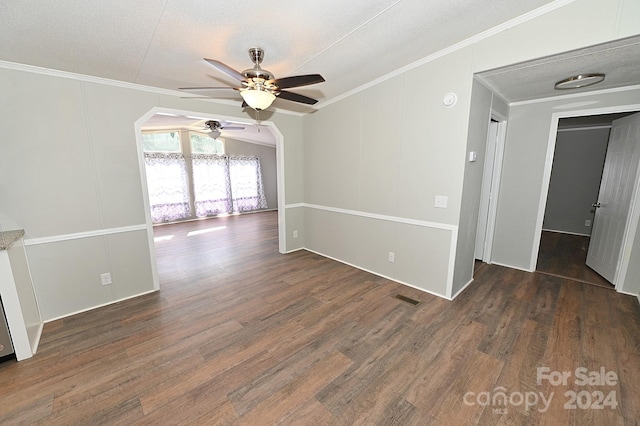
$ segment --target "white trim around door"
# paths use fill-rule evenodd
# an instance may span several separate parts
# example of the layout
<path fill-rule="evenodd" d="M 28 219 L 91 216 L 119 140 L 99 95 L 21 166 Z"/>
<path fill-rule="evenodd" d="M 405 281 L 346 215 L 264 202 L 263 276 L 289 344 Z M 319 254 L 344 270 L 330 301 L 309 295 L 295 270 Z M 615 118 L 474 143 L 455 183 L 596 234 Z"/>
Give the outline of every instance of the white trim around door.
<path fill-rule="evenodd" d="M 574 117 L 627 112 L 640 111 L 640 104 L 633 104 L 564 112 L 557 112 L 552 114 L 543 177 L 533 244 L 531 254 L 529 270 L 535 272 L 539 252 L 544 216 L 548 194 L 558 129 L 558 124 L 560 119 Z M 640 201 L 637 195 L 632 205 L 631 213 L 627 222 L 625 234 L 626 236 L 623 249 L 622 261 L 619 263 L 614 284 L 617 291 L 621 291 L 629 264 L 630 249 L 634 242 L 634 233 L 629 232 L 636 229 L 638 221 L 640 217 Z M 640 185 L 640 176 L 636 179 L 634 193 L 638 193 Z"/>

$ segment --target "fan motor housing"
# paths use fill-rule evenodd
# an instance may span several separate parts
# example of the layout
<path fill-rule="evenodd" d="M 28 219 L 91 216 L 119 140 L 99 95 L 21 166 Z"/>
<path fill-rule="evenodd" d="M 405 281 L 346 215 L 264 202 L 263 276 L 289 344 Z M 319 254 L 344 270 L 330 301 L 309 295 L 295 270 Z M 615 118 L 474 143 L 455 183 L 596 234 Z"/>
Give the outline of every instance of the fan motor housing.
<path fill-rule="evenodd" d="M 248 69 L 243 71 L 242 74 L 251 79 L 256 78 L 267 80 L 270 80 L 274 78 L 274 75 L 270 72 L 261 68 L 257 67 L 253 67 L 255 68 Z"/>
<path fill-rule="evenodd" d="M 213 120 L 208 120 L 210 121 L 205 122 L 205 126 L 209 128 L 210 130 L 215 131 L 220 129 L 221 128 L 221 124 L 217 121 Z"/>

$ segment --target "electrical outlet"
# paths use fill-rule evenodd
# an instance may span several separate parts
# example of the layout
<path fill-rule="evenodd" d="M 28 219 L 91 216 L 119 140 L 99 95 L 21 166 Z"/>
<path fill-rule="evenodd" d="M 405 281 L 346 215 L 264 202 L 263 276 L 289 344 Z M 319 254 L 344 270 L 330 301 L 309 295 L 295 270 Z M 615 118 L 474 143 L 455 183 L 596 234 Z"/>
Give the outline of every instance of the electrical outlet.
<path fill-rule="evenodd" d="M 390 251 L 389 253 L 388 251 L 388 261 L 392 263 L 395 261 L 395 253 Z"/>
<path fill-rule="evenodd" d="M 586 221 L 585 219 L 585 225 L 586 227 L 590 227 L 591 225 L 591 220 L 587 219 Z"/>
<path fill-rule="evenodd" d="M 101 282 L 102 285 L 107 285 L 112 284 L 111 274 L 109 273 L 102 273 L 104 274 L 100 274 Z"/>
<path fill-rule="evenodd" d="M 293 232 L 293 236 L 294 240 L 296 238 L 298 238 L 298 232 L 299 231 L 295 230 Z"/>

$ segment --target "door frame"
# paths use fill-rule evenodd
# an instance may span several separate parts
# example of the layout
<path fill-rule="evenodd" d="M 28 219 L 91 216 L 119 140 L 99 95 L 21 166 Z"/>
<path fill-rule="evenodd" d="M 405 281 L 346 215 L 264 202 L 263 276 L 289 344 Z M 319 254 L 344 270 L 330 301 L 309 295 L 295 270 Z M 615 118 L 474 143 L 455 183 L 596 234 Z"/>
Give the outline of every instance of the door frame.
<path fill-rule="evenodd" d="M 506 136 L 507 122 L 507 117 L 492 109 L 490 115 L 488 126 L 491 126 L 491 120 L 497 121 L 497 132 L 493 154 L 493 158 L 486 158 L 484 167 L 492 166 L 491 183 L 490 187 L 486 189 L 484 180 L 482 184 L 480 205 L 482 206 L 485 199 L 489 197 L 487 212 L 487 218 L 485 231 L 483 253 L 481 261 L 490 264 L 491 260 L 494 235 L 497 212 L 498 199 L 502 169 Z M 485 152 L 489 153 L 488 145 L 489 132 L 487 132 L 487 138 Z M 482 214 L 478 212 L 478 218 Z M 476 241 L 479 236 L 476 235 Z"/>
<path fill-rule="evenodd" d="M 542 233 L 542 228 L 550 183 L 551 171 L 553 163 L 559 120 L 564 118 L 640 111 L 640 104 L 632 104 L 598 108 L 552 113 L 542 184 L 530 263 L 530 271 L 536 271 Z M 640 190 L 640 172 L 636 177 L 633 193 L 631 208 L 625 229 L 623 240 L 623 248 L 613 284 L 619 293 L 622 288 L 630 260 L 630 252 L 640 217 L 640 198 L 637 194 Z"/>

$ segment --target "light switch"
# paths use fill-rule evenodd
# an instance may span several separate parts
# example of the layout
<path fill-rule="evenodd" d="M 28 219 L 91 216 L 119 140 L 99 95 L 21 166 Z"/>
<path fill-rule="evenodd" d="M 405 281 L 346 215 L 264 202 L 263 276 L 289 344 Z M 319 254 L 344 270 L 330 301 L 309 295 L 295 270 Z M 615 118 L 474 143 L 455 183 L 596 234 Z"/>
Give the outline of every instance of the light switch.
<path fill-rule="evenodd" d="M 112 280 L 111 275 L 110 273 L 102 273 L 101 275 L 100 273 L 101 283 L 103 285 L 107 285 L 112 284 Z"/>
<path fill-rule="evenodd" d="M 477 161 L 477 153 L 474 151 L 470 151 L 469 154 L 469 159 L 468 157 L 469 162 L 473 162 Z"/>
<path fill-rule="evenodd" d="M 435 204 L 434 204 L 436 208 L 447 208 L 448 198 L 449 197 L 445 196 L 438 195 L 436 196 L 435 197 Z"/>

